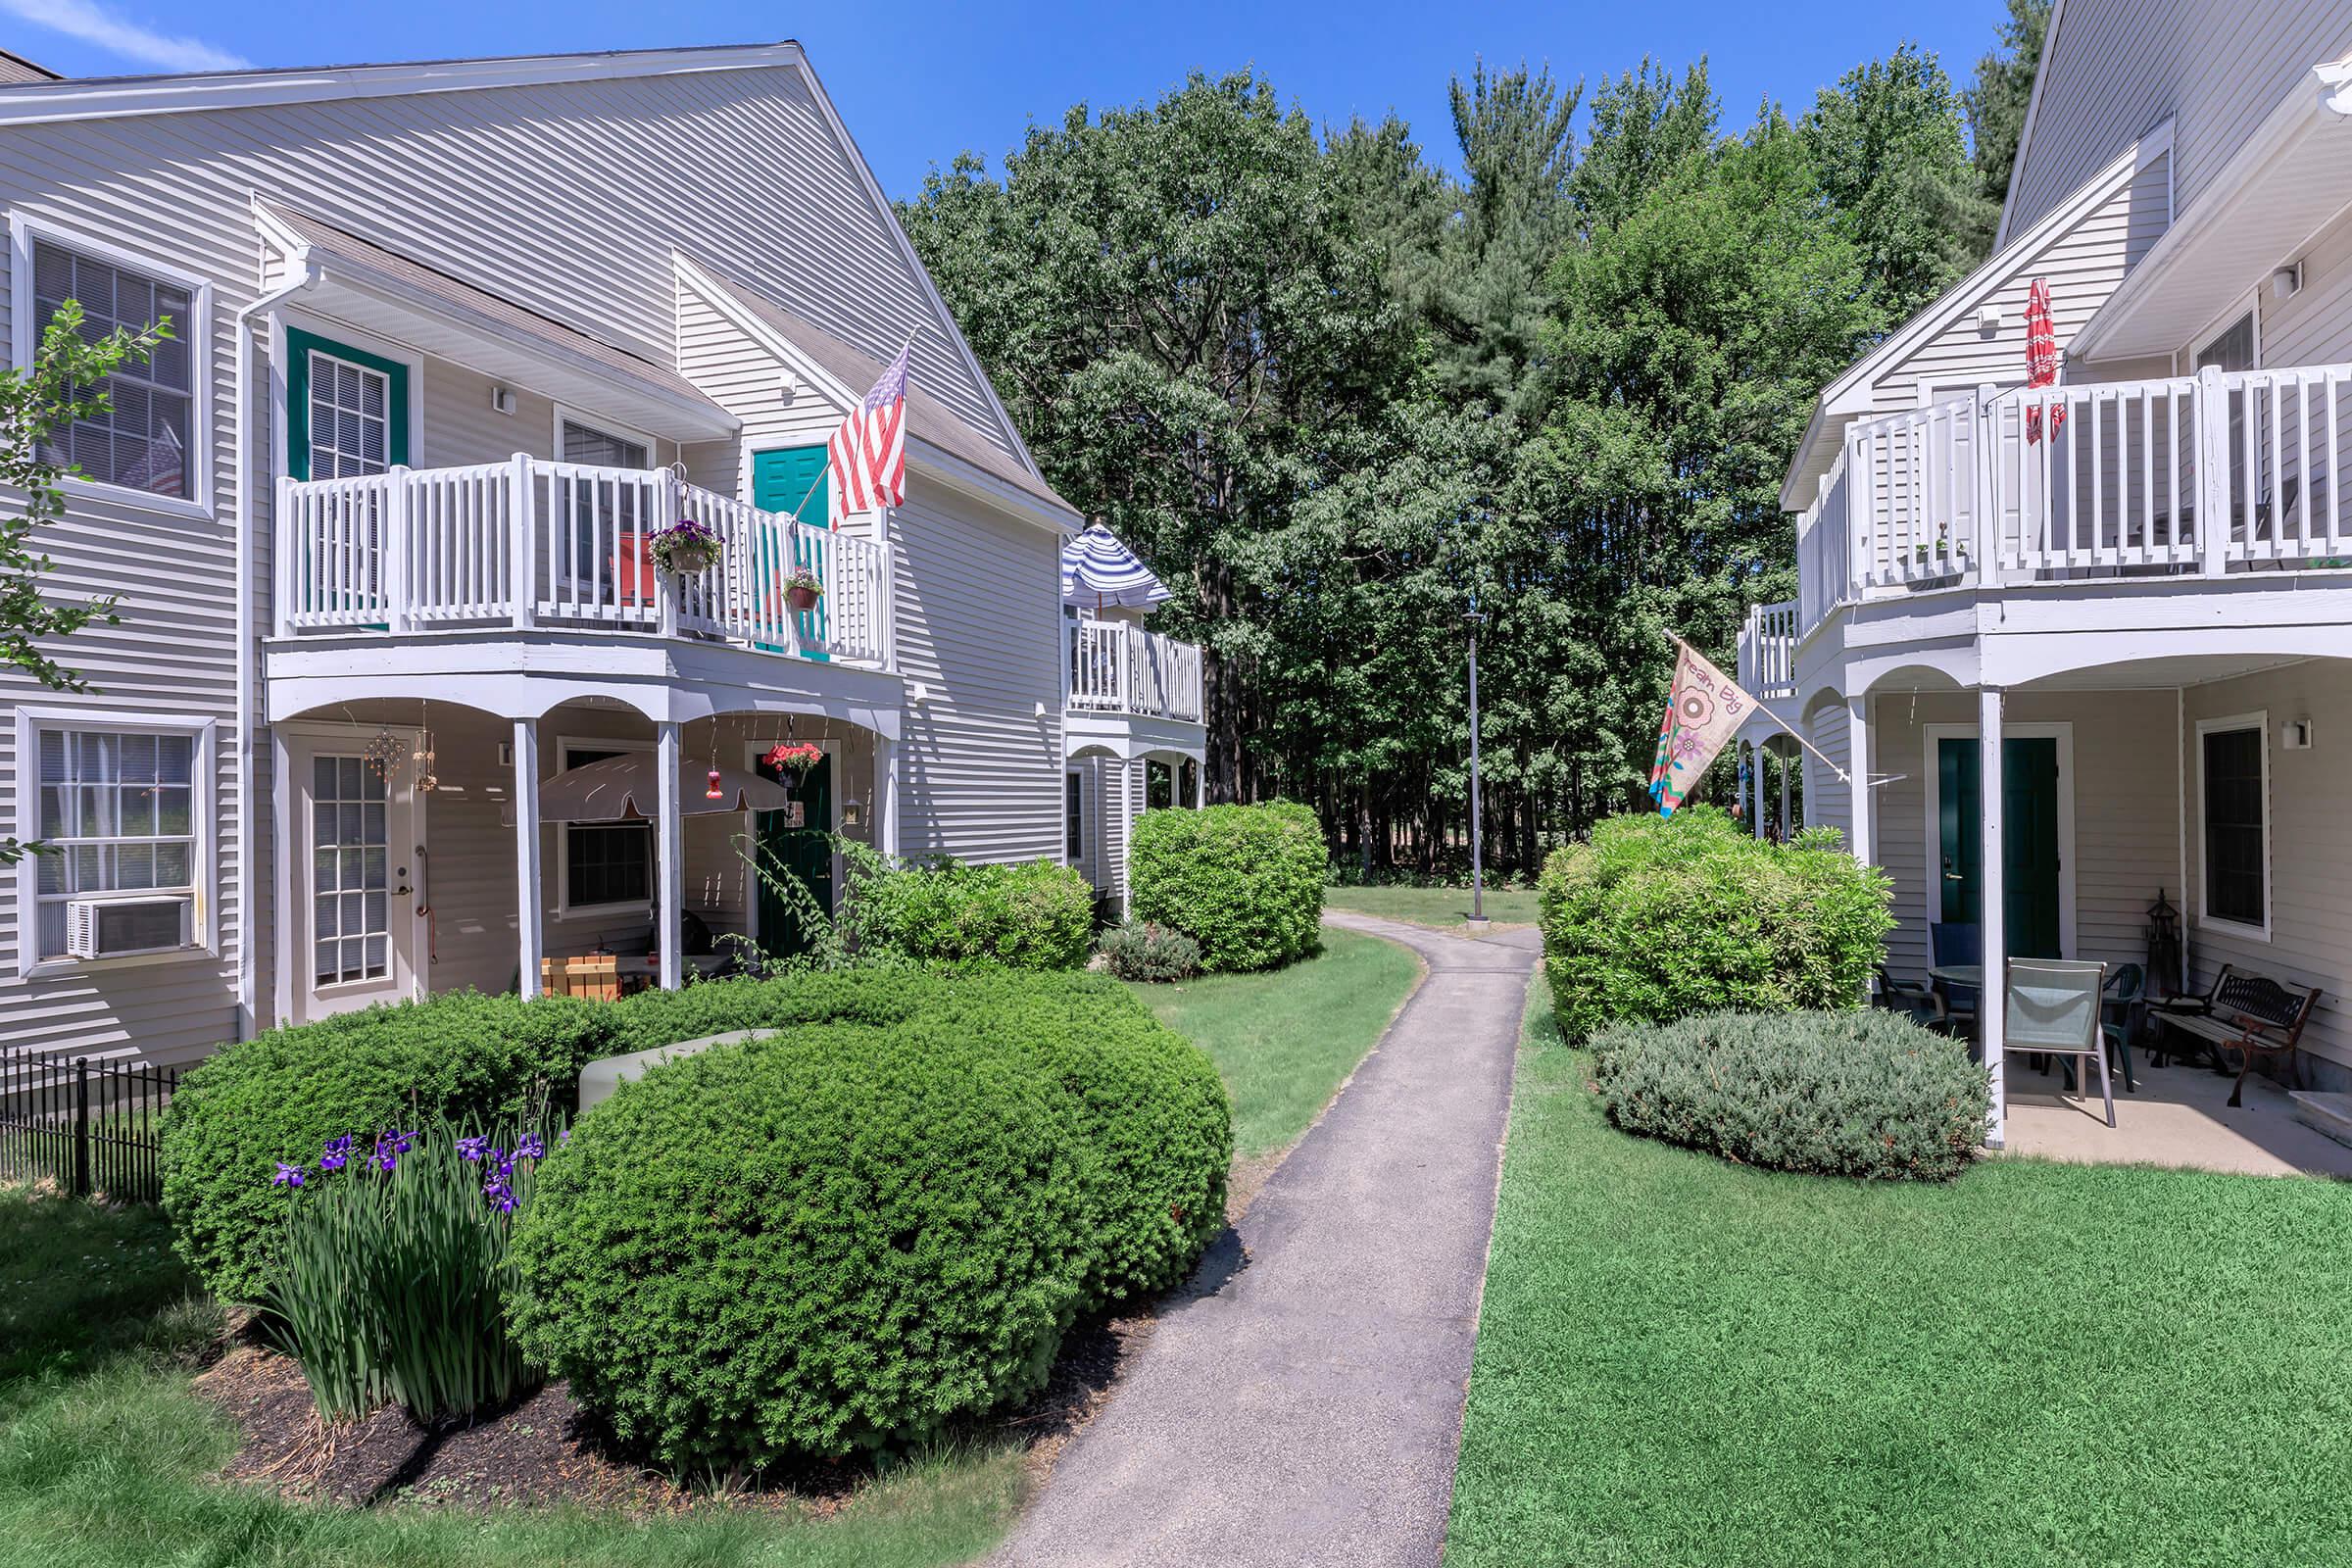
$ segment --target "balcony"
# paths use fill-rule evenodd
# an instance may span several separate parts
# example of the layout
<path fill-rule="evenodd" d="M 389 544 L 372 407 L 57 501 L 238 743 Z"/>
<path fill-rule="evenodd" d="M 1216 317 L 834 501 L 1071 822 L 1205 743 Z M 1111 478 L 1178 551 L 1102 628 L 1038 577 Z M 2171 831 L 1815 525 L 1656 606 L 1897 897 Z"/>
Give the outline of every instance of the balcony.
<path fill-rule="evenodd" d="M 1198 724 L 1202 720 L 1202 672 L 1200 649 L 1130 623 L 1080 619 L 1069 624 L 1068 706 L 1073 711 L 1136 716 Z"/>
<path fill-rule="evenodd" d="M 1796 694 L 1794 652 L 1797 637 L 1798 604 L 1793 600 L 1750 607 L 1748 618 L 1738 639 L 1737 682 L 1755 699 L 1766 700 L 1792 697 Z"/>
<path fill-rule="evenodd" d="M 603 468 L 517 456 L 506 463 L 304 482 L 280 480 L 276 510 L 276 633 L 282 638 L 355 634 L 401 638 L 441 631 L 585 631 L 624 638 L 681 638 L 882 670 L 893 668 L 893 555 L 887 544 L 796 521 L 686 483 L 672 471 Z M 679 577 L 653 567 L 647 543 L 653 533 L 684 519 L 700 520 L 720 539 L 718 558 L 702 573 Z M 786 602 L 784 578 L 797 569 L 809 570 L 825 587 L 816 609 L 795 612 Z"/>
<path fill-rule="evenodd" d="M 2012 587 L 2107 579 L 2201 577 L 2352 567 L 2352 523 L 2332 479 L 2352 445 L 2352 366 L 2337 365 L 1977 394 L 1850 427 L 1839 458 L 1798 522 L 1800 636 L 1839 606 L 1940 587 Z"/>

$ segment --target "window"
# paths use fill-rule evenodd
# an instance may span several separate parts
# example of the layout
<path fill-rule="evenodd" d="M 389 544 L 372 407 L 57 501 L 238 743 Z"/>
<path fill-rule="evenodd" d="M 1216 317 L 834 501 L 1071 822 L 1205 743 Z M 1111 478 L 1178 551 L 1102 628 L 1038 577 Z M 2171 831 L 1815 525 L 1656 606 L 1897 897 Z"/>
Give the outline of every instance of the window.
<path fill-rule="evenodd" d="M 356 477 L 386 472 L 391 466 L 392 388 L 390 375 L 384 370 L 353 363 L 322 350 L 311 350 L 308 360 L 310 476 L 314 479 Z"/>
<path fill-rule="evenodd" d="M 2256 315 L 2250 310 L 2205 345 L 2196 356 L 2196 368 L 2216 368 L 2228 373 L 2257 368 Z"/>
<path fill-rule="evenodd" d="M 609 490 L 612 511 L 604 514 L 601 503 L 608 491 L 603 485 L 559 484 L 555 492 L 559 533 L 568 532 L 573 539 L 572 569 L 577 577 L 591 581 L 619 571 L 619 566 L 604 564 L 616 552 L 615 532 L 633 534 L 640 530 L 639 492 L 631 485 L 617 485 Z M 560 461 L 592 466 L 643 470 L 650 466 L 648 443 L 599 429 L 568 416 L 559 416 L 557 436 Z"/>
<path fill-rule="evenodd" d="M 2205 919 L 2248 927 L 2267 935 L 2269 920 L 2269 854 L 2267 820 L 2267 715 L 2199 722 L 2198 726 L 2203 857 L 2202 911 Z"/>
<path fill-rule="evenodd" d="M 1165 761 L 1148 760 L 1146 765 L 1146 807 L 1152 809 L 1165 809 L 1174 806 L 1174 768 Z"/>
<path fill-rule="evenodd" d="M 32 316 L 30 349 L 35 347 L 65 300 L 78 301 L 84 314 L 83 336 L 94 339 L 121 327 L 138 332 L 160 321 L 170 322 L 173 337 L 158 345 L 146 363 L 126 363 L 97 387 L 109 398 L 109 409 L 74 422 L 43 447 L 43 458 L 75 467 L 89 481 L 178 500 L 194 498 L 195 368 L 203 330 L 191 288 L 41 237 L 30 237 Z"/>
<path fill-rule="evenodd" d="M 1084 858 L 1084 839 L 1082 809 L 1083 793 L 1082 774 L 1074 770 L 1065 774 L 1065 859 L 1073 864 Z"/>
<path fill-rule="evenodd" d="M 359 754 L 316 756 L 313 788 L 313 934 L 317 987 L 385 978 L 390 953 L 389 845 L 386 784 L 382 773 Z"/>
<path fill-rule="evenodd" d="M 68 956 L 69 905 L 83 899 L 195 897 L 207 825 L 202 766 L 206 751 L 204 727 L 154 728 L 28 717 L 21 727 L 35 760 L 30 833 L 46 845 L 29 866 L 34 939 L 31 963 Z M 169 921 L 170 935 L 155 947 L 181 947 L 179 922 Z"/>
<path fill-rule="evenodd" d="M 649 467 L 649 449 L 647 443 L 607 432 L 565 416 L 560 423 L 560 454 L 563 461 L 591 466 L 643 470 Z"/>
<path fill-rule="evenodd" d="M 566 911 L 619 906 L 644 906 L 652 899 L 654 847 L 652 823 L 641 821 L 566 823 L 564 832 L 564 905 Z M 644 747 L 564 743 L 561 748 L 564 770 L 644 751 Z"/>

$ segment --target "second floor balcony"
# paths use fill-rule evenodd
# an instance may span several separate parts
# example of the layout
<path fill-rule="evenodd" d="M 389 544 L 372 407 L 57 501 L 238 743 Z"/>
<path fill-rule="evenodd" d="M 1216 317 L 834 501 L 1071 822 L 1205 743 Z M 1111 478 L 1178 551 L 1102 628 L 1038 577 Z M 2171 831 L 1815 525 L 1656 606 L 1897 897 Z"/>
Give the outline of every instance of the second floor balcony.
<path fill-rule="evenodd" d="M 1797 523 L 1800 587 L 1795 631 L 1800 637 L 1841 605 L 1945 587 L 2015 588 L 2044 584 L 2330 570 L 2352 566 L 2352 520 L 2337 477 L 2352 449 L 2352 365 L 2328 365 L 1975 394 L 1849 427 L 1841 454 Z"/>
<path fill-rule="evenodd" d="M 276 501 L 275 626 L 281 639 L 326 634 L 409 637 L 427 632 L 493 629 L 592 631 L 625 638 L 680 637 L 884 670 L 895 667 L 892 630 L 893 552 L 887 544 L 771 514 L 683 481 L 673 470 L 602 467 L 517 456 L 506 463 L 309 481 L 280 480 Z M 687 518 L 705 524 L 719 540 L 713 561 L 701 572 L 677 575 L 655 566 L 653 535 Z M 790 578 L 810 574 L 823 586 L 812 607 L 796 609 Z"/>
<path fill-rule="evenodd" d="M 1128 622 L 1081 618 L 1068 622 L 1068 708 L 1074 711 L 1128 715 L 1197 724 L 1203 719 L 1201 649 Z"/>

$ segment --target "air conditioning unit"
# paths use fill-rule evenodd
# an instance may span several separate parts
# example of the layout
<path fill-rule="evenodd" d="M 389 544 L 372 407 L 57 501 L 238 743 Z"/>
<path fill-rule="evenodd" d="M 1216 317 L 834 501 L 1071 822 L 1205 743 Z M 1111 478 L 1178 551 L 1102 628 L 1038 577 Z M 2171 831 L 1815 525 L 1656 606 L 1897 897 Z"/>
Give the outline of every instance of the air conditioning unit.
<path fill-rule="evenodd" d="M 183 895 L 139 899 L 74 900 L 67 904 L 67 952 L 74 958 L 93 959 L 179 949 L 192 944 L 193 899 Z"/>

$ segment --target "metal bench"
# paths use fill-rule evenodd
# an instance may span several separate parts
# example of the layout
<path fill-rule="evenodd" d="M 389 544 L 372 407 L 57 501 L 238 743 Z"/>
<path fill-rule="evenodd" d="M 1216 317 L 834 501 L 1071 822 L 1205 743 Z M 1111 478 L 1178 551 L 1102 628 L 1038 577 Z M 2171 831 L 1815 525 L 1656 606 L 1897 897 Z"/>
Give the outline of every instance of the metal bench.
<path fill-rule="evenodd" d="M 2299 1038 L 2320 998 L 2318 988 L 2288 987 L 2269 978 L 2224 964 L 2207 996 L 2149 1004 L 2148 1016 L 2176 1034 L 2204 1044 L 2184 1052 L 2173 1051 L 2159 1034 L 2155 1051 L 2186 1060 L 2203 1051 L 2211 1052 L 2217 1071 L 2228 1071 L 2224 1051 L 2236 1049 L 2243 1057 L 2228 1104 L 2240 1107 L 2243 1081 L 2257 1056 L 2285 1055 L 2290 1085 L 2298 1079 L 2295 1058 Z"/>

